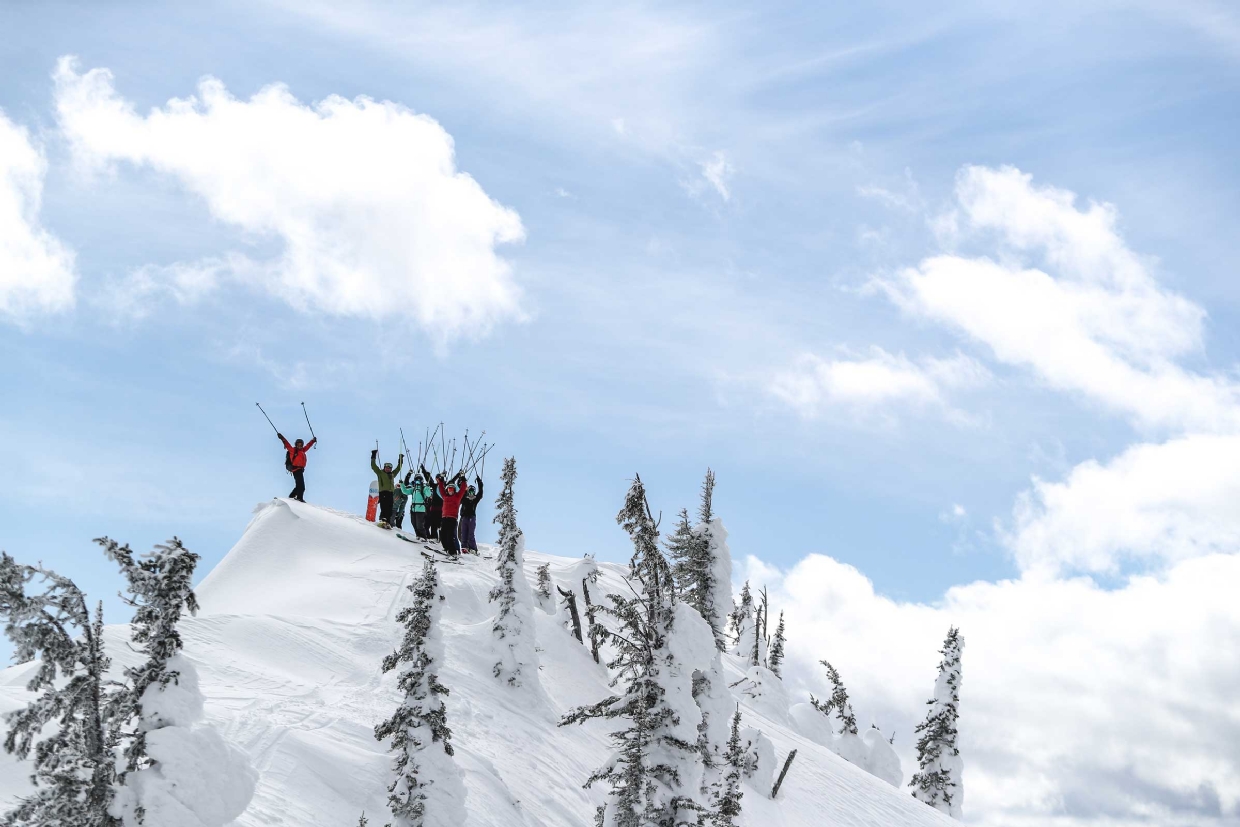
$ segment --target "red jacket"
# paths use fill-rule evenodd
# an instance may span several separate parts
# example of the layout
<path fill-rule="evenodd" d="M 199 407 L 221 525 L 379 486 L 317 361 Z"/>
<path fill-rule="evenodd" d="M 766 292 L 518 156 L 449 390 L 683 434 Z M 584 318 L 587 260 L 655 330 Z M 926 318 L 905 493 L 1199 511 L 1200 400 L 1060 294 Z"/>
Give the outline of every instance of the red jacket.
<path fill-rule="evenodd" d="M 443 501 L 442 514 L 443 518 L 457 519 L 462 500 L 467 492 L 467 486 L 463 485 L 458 485 L 456 492 L 451 494 L 448 493 L 445 483 L 441 480 L 437 482 L 440 496 Z"/>
<path fill-rule="evenodd" d="M 299 449 L 290 444 L 285 438 L 281 436 L 281 440 L 287 452 L 293 466 L 298 469 L 305 469 L 307 462 L 307 451 L 315 444 L 316 440 L 312 438 L 309 443 L 304 444 L 302 448 Z"/>

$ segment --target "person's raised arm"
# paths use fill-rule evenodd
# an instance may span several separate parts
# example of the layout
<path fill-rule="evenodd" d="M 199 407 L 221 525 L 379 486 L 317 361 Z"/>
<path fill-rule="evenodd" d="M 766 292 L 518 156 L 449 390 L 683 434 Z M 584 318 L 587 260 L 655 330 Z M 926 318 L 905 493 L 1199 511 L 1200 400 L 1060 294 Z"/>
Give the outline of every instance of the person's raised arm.
<path fill-rule="evenodd" d="M 281 434 L 277 433 L 278 437 L 284 446 L 286 450 L 291 452 L 293 449 L 292 447 L 285 437 Z"/>
<path fill-rule="evenodd" d="M 377 450 L 372 450 L 371 455 L 371 466 L 373 471 L 377 474 L 381 473 L 381 470 L 376 463 L 377 455 Z"/>
<path fill-rule="evenodd" d="M 398 458 L 398 462 L 395 467 L 392 473 L 394 478 L 397 478 L 401 470 L 403 464 L 404 456 L 402 453 Z"/>
<path fill-rule="evenodd" d="M 476 477 L 477 485 L 477 498 L 480 499 L 482 498 L 484 491 L 483 479 L 479 476 Z"/>
<path fill-rule="evenodd" d="M 304 444 L 303 450 L 307 451 L 317 443 L 317 437 L 313 437 L 309 442 Z"/>

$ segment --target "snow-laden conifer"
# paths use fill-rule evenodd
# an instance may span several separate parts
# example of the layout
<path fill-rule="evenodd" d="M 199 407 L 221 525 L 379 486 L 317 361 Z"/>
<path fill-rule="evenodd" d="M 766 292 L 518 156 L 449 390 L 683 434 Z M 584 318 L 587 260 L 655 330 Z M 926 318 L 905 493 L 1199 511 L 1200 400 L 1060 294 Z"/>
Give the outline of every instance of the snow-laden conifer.
<path fill-rule="evenodd" d="M 784 615 L 781 610 L 775 634 L 769 652 L 766 665 L 775 675 L 782 678 L 781 669 L 785 654 L 784 649 L 786 640 Z"/>
<path fill-rule="evenodd" d="M 624 682 L 623 695 L 613 695 L 593 705 L 576 708 L 563 717 L 561 726 L 596 718 L 624 720 L 623 727 L 610 735 L 617 752 L 585 782 L 587 787 L 603 779 L 612 787 L 608 803 L 600 810 L 596 823 L 611 827 L 674 827 L 702 808 L 690 794 L 700 779 L 685 776 L 701 772 L 701 761 L 694 735 L 695 721 L 682 721 L 667 688 L 674 683 L 675 660 L 670 646 L 676 609 L 675 587 L 670 566 L 659 549 L 657 525 L 650 511 L 641 479 L 637 477 L 616 520 L 631 537 L 635 550 L 630 562 L 631 596 L 609 594 L 607 610 L 619 623 L 611 638 L 617 654 L 607 667 L 617 672 L 611 686 Z"/>
<path fill-rule="evenodd" d="M 962 679 L 961 657 L 964 641 L 954 626 L 946 635 L 933 698 L 927 702 L 929 708 L 925 720 L 916 727 L 919 770 L 912 777 L 909 786 L 913 788 L 913 796 L 958 820 L 963 817 L 963 762 L 957 746 L 957 721 L 959 710 L 959 692 Z"/>
<path fill-rule="evenodd" d="M 552 581 L 549 563 L 545 563 L 537 568 L 537 580 L 534 595 L 539 605 L 546 613 L 554 615 L 556 611 L 554 598 L 552 594 Z"/>
<path fill-rule="evenodd" d="M 713 510 L 714 473 L 708 469 L 702 488 L 697 525 L 691 525 L 687 509 L 681 510 L 676 528 L 666 542 L 677 585 L 678 596 L 700 613 L 710 626 L 720 652 L 726 649 L 728 614 L 731 603 L 731 554 L 726 542 L 727 532 Z"/>
<path fill-rule="evenodd" d="M 736 827 L 735 818 L 741 814 L 741 800 L 743 796 L 741 783 L 746 757 L 746 752 L 742 744 L 740 725 L 741 717 L 738 707 L 732 718 L 730 734 L 725 755 L 724 773 L 712 816 L 711 827 Z"/>
<path fill-rule="evenodd" d="M 841 724 L 841 734 L 859 735 L 855 716 L 850 703 L 847 691 L 837 670 L 826 659 L 819 662 L 825 667 L 828 679 L 831 683 L 833 688 L 831 696 L 826 702 L 819 701 L 811 693 L 811 703 L 819 712 L 829 717 L 834 710 Z"/>
<path fill-rule="evenodd" d="M 514 458 L 507 458 L 501 476 L 503 487 L 496 500 L 496 515 L 493 520 L 499 527 L 497 566 L 500 582 L 490 593 L 490 601 L 500 603 L 492 628 L 498 656 L 492 671 L 495 677 L 515 687 L 537 680 L 538 667 L 533 616 L 533 597 L 524 573 L 524 536 L 516 522 L 514 487 L 517 472 Z"/>
<path fill-rule="evenodd" d="M 754 602 L 748 580 L 743 585 L 740 597 L 729 617 L 729 626 L 732 642 L 731 653 L 747 660 L 751 658 L 754 644 L 755 623 L 754 612 Z"/>
<path fill-rule="evenodd" d="M 113 827 L 119 823 L 108 811 L 115 792 L 116 769 L 107 710 L 109 688 L 104 677 L 110 663 L 103 646 L 102 605 L 92 617 L 84 595 L 72 581 L 44 568 L 17 564 L 8 554 L 0 554 L 0 612 L 7 620 L 5 632 L 14 645 L 14 658 L 19 664 L 39 659 L 39 666 L 26 688 L 39 695 L 26 707 L 5 715 L 9 728 L 4 743 L 7 752 L 25 760 L 34 750 L 32 781 L 36 788 L 3 818 L 6 827 Z M 36 582 L 43 589 L 29 594 L 26 588 Z M 44 737 L 43 728 L 54 721 L 53 731 Z"/>
<path fill-rule="evenodd" d="M 128 827 L 221 827 L 241 814 L 251 799 L 257 778 L 244 754 L 228 746 L 214 729 L 201 723 L 204 701 L 194 666 L 181 654 L 183 643 L 177 627 L 185 610 L 195 615 L 198 605 L 191 584 L 198 557 L 175 538 L 138 558 L 129 547 L 106 538 L 97 540 L 107 556 L 117 563 L 128 583 L 124 601 L 136 610 L 131 625 L 132 647 L 147 658 L 139 665 L 123 670 L 126 682 L 113 693 L 107 714 L 113 722 L 113 742 L 124 743 L 125 766 L 120 775 L 121 785 L 111 811 Z"/>
<path fill-rule="evenodd" d="M 148 765 L 147 733 L 168 724 L 159 717 L 155 703 L 144 709 L 144 694 L 153 687 L 152 695 L 178 681 L 180 671 L 169 663 L 181 653 L 183 642 L 177 627 L 184 610 L 196 615 L 198 606 L 192 587 L 192 578 L 199 556 L 185 548 L 177 537 L 137 559 L 130 547 L 105 537 L 96 540 L 108 558 L 116 562 L 127 581 L 127 595 L 121 596 L 135 611 L 131 624 L 131 640 L 147 659 L 138 666 L 126 668 L 123 673 L 129 682 L 124 691 L 114 694 L 112 707 L 117 721 L 127 725 L 140 717 L 139 725 L 121 735 L 129 742 L 124 751 L 126 766 L 121 776 Z"/>
<path fill-rule="evenodd" d="M 414 597 L 412 603 L 397 614 L 396 621 L 404 626 L 404 634 L 398 649 L 382 661 L 382 672 L 387 673 L 400 668 L 398 687 L 404 694 L 401 704 L 390 718 L 375 727 L 374 733 L 377 740 L 391 739 L 390 750 L 396 756 L 393 765 L 395 777 L 389 788 L 389 805 L 398 827 L 416 827 L 459 824 L 465 821 L 463 783 L 453 759 L 453 750 L 444 697 L 450 693 L 437 677 L 443 658 L 440 587 L 438 573 L 433 561 L 427 560 L 418 579 L 408 587 Z"/>

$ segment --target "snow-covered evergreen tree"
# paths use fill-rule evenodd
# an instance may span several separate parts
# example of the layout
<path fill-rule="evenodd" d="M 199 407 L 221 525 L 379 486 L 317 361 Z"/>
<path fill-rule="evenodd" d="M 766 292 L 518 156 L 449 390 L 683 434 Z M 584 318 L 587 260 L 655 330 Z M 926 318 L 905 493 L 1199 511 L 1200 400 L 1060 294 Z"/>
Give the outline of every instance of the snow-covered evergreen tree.
<path fill-rule="evenodd" d="M 752 653 L 754 629 L 754 603 L 748 580 L 743 586 L 739 599 L 729 617 L 729 627 L 732 639 L 732 654 L 749 659 Z"/>
<path fill-rule="evenodd" d="M 767 630 L 769 607 L 769 600 L 766 588 L 764 585 L 755 609 L 751 646 L 748 656 L 750 666 L 758 666 L 763 664 L 767 657 L 768 641 Z"/>
<path fill-rule="evenodd" d="M 825 667 L 828 679 L 831 683 L 833 688 L 831 697 L 825 702 L 820 701 L 811 694 L 811 704 L 824 715 L 830 717 L 833 710 L 841 722 L 841 734 L 859 735 L 856 720 L 851 706 L 846 689 L 838 672 L 828 661 L 823 660 L 819 662 Z"/>
<path fill-rule="evenodd" d="M 712 827 L 735 827 L 735 818 L 740 815 L 743 795 L 741 788 L 742 775 L 746 758 L 746 752 L 742 744 L 740 725 L 741 717 L 738 707 L 732 718 L 730 735 L 727 747 L 722 785 L 712 815 Z"/>
<path fill-rule="evenodd" d="M 651 514 L 642 482 L 637 476 L 616 519 L 633 540 L 634 552 L 629 565 L 633 596 L 609 594 L 606 611 L 617 619 L 619 628 L 610 636 L 618 653 L 608 667 L 617 671 L 611 685 L 624 681 L 624 694 L 611 696 L 591 706 L 575 708 L 561 719 L 561 726 L 596 718 L 624 720 L 625 726 L 611 735 L 617 752 L 585 782 L 587 787 L 601 780 L 608 782 L 612 791 L 608 805 L 601 809 L 596 823 L 611 827 L 673 827 L 701 808 L 688 793 L 699 781 L 684 776 L 701 770 L 701 759 L 692 733 L 696 722 L 682 722 L 668 695 L 667 686 L 676 667 L 670 646 L 676 612 L 675 586 L 670 566 L 659 549 L 657 525 Z"/>
<path fill-rule="evenodd" d="M 767 659 L 767 666 L 777 677 L 782 677 L 781 670 L 785 654 L 784 649 L 786 640 L 784 615 L 781 610 L 773 641 L 771 645 Z"/>
<path fill-rule="evenodd" d="M 0 554 L 0 612 L 7 620 L 5 632 L 14 645 L 14 659 L 21 664 L 38 659 L 41 663 L 26 688 L 39 696 L 26 707 L 6 715 L 9 730 L 4 741 L 5 751 L 25 760 L 34 751 L 32 780 L 36 789 L 4 817 L 5 827 L 115 827 L 119 821 L 108 812 L 115 793 L 116 769 L 107 710 L 109 688 L 104 678 L 110 662 L 104 651 L 101 604 L 92 617 L 84 595 L 72 581 L 49 570 L 16 563 L 8 554 Z M 27 587 L 37 580 L 43 591 L 27 594 Z M 43 738 L 43 728 L 55 721 L 54 731 Z"/>
<path fill-rule="evenodd" d="M 376 740 L 391 739 L 390 749 L 396 756 L 393 765 L 395 776 L 389 788 L 389 805 L 399 827 L 421 827 L 425 825 L 464 823 L 463 783 L 452 759 L 453 751 L 444 698 L 450 692 L 438 679 L 438 670 L 443 658 L 443 646 L 440 628 L 441 607 L 439 578 L 434 562 L 427 560 L 417 581 L 408 587 L 413 595 L 413 602 L 398 613 L 396 620 L 404 626 L 404 635 L 399 648 L 382 661 L 384 674 L 403 667 L 397 685 L 405 693 L 401 704 L 390 718 L 374 727 Z"/>
<path fill-rule="evenodd" d="M 501 581 L 490 593 L 490 601 L 500 603 L 492 628 L 498 658 L 493 667 L 495 677 L 515 687 L 537 680 L 538 667 L 533 616 L 533 599 L 524 571 L 524 537 L 516 522 L 514 487 L 517 472 L 514 458 L 507 458 L 501 476 L 503 487 L 496 500 L 496 515 L 492 521 L 499 525 L 498 549 L 496 569 Z"/>
<path fill-rule="evenodd" d="M 131 623 L 131 640 L 146 659 L 140 666 L 125 668 L 124 673 L 129 683 L 125 690 L 113 696 L 113 714 L 122 727 L 141 717 L 136 728 L 119 734 L 129 742 L 124 751 L 127 764 L 122 776 L 150 764 L 146 746 L 148 732 L 168 724 L 159 718 L 155 709 L 144 709 L 144 694 L 153 687 L 152 695 L 178 681 L 180 672 L 169 663 L 181 653 L 183 643 L 177 627 L 184 609 L 196 615 L 198 606 L 192 587 L 192 578 L 199 556 L 185 548 L 179 539 L 175 538 L 139 559 L 128 546 L 105 537 L 96 540 L 108 558 L 116 562 L 128 584 L 125 602 L 136 610 Z"/>
<path fill-rule="evenodd" d="M 125 745 L 126 768 L 120 773 L 121 785 L 111 811 L 128 827 L 221 827 L 241 814 L 251 799 L 257 778 L 244 754 L 228 746 L 214 729 L 200 724 L 204 702 L 193 665 L 181 654 L 183 643 L 177 627 L 185 610 L 195 614 L 198 606 L 191 584 L 198 557 L 176 538 L 137 558 L 130 548 L 107 538 L 97 540 L 107 556 L 118 564 L 128 583 L 125 601 L 136 610 L 130 629 L 134 649 L 147 657 L 143 664 L 123 670 L 127 682 L 113 693 L 107 715 L 113 722 L 113 742 Z"/>
<path fill-rule="evenodd" d="M 710 626 L 718 649 L 725 650 L 728 618 L 726 612 L 731 603 L 731 555 L 726 543 L 727 533 L 713 511 L 714 474 L 709 468 L 703 485 L 697 525 L 691 525 L 687 509 L 681 510 L 676 528 L 665 543 L 672 561 L 678 596 L 700 613 Z"/>
<path fill-rule="evenodd" d="M 537 580 L 534 594 L 540 607 L 547 613 L 554 615 L 556 611 L 555 602 L 552 593 L 552 581 L 549 563 L 545 563 L 537 568 Z"/>
<path fill-rule="evenodd" d="M 919 770 L 913 775 L 909 785 L 918 799 L 956 819 L 963 818 L 963 763 L 957 745 L 957 722 L 959 711 L 959 694 L 962 678 L 961 658 L 964 642 L 957 628 L 952 627 L 946 637 L 933 698 L 927 702 L 929 709 L 925 720 L 916 727 Z"/>

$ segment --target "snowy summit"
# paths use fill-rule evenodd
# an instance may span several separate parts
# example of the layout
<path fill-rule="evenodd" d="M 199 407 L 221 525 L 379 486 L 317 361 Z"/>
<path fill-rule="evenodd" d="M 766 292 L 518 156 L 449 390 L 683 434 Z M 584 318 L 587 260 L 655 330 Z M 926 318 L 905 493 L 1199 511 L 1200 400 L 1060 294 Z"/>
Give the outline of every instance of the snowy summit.
<path fill-rule="evenodd" d="M 909 777 L 881 735 L 838 724 L 852 713 L 789 699 L 775 668 L 752 664 L 749 655 L 719 651 L 716 628 L 662 577 L 671 572 L 637 482 L 621 516 L 635 543 L 634 567 L 529 552 L 500 494 L 500 543 L 455 563 L 430 561 L 421 547 L 349 513 L 283 499 L 260 504 L 239 542 L 196 590 L 198 612 L 180 617 L 179 679 L 163 689 L 181 701 L 154 703 L 161 690 L 147 689 L 142 721 L 166 706 L 168 719 L 151 732 L 146 788 L 135 787 L 133 773 L 109 807 L 118 824 L 157 827 L 310 827 L 399 824 L 432 827 L 646 825 L 652 811 L 707 825 L 928 825 L 950 824 L 949 816 L 908 793 Z M 102 637 L 115 677 L 141 669 L 145 655 L 128 644 L 136 627 L 104 626 Z M 8 668 L 0 679 L 3 711 L 21 710 L 34 698 L 26 687 L 40 664 L 36 661 Z M 30 764 L 6 757 L 0 783 L 6 809 L 31 793 Z M 694 535 L 726 553 L 726 535 L 719 520 L 705 514 Z M 635 686 L 659 695 L 658 703 L 634 707 Z M 406 808 L 394 822 L 390 800 L 399 797 Z M 772 791 L 792 751 L 796 753 L 774 797 Z M 135 804 L 164 801 L 147 809 L 140 823 Z M 615 732 L 637 732 L 618 746 Z M 625 760 L 644 749 L 639 766 Z M 637 789 L 623 782 L 643 776 Z"/>

